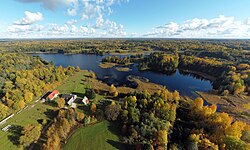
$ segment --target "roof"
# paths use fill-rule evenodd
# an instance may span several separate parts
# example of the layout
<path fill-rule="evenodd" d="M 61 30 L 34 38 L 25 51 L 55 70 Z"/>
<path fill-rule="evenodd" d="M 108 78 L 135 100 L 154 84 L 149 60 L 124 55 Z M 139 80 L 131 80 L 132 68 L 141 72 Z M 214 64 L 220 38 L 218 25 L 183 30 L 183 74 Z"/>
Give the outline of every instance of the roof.
<path fill-rule="evenodd" d="M 74 104 L 74 102 L 77 97 L 77 95 L 71 95 L 73 96 L 69 99 L 67 103 L 70 105 L 72 105 L 73 102 Z"/>
<path fill-rule="evenodd" d="M 59 94 L 59 91 L 58 90 L 54 90 L 51 94 L 50 93 L 48 97 L 51 101 L 52 100 Z"/>
<path fill-rule="evenodd" d="M 77 108 L 77 107 L 76 103 L 72 103 L 71 108 Z"/>
<path fill-rule="evenodd" d="M 86 106 L 89 102 L 88 97 L 87 99 L 86 95 L 82 101 Z"/>
<path fill-rule="evenodd" d="M 65 99 L 65 101 L 68 101 L 71 97 L 72 99 L 72 94 L 63 94 L 62 93 L 61 98 Z"/>

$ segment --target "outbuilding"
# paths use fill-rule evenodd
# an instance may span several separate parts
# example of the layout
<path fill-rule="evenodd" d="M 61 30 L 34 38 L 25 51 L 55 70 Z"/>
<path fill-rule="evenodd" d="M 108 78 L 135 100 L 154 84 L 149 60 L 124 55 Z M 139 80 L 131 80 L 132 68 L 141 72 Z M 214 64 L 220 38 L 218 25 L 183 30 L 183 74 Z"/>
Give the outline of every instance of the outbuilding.
<path fill-rule="evenodd" d="M 51 101 L 53 100 L 60 94 L 58 90 L 55 90 L 49 94 L 47 98 Z"/>
<path fill-rule="evenodd" d="M 86 106 L 89 102 L 88 98 L 85 96 L 82 101 Z"/>

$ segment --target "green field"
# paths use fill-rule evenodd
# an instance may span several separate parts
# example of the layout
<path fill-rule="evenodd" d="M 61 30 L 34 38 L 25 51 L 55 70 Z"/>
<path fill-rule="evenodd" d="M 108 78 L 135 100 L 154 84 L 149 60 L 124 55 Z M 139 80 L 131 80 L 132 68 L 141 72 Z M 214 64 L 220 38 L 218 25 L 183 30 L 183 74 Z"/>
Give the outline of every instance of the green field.
<path fill-rule="evenodd" d="M 116 134 L 118 130 L 118 127 L 113 124 L 112 124 L 107 121 L 103 121 L 92 126 L 84 127 L 80 129 L 79 129 L 72 135 L 63 149 L 66 150 L 105 150 L 120 149 L 124 149 L 122 144 L 119 142 L 119 138 Z"/>
<path fill-rule="evenodd" d="M 47 110 L 52 109 L 52 107 L 48 105 L 37 102 L 39 103 L 37 103 L 33 105 L 29 105 L 29 107 L 21 112 L 22 113 L 17 114 L 12 118 L 7 121 L 4 125 L 0 126 L 1 129 L 8 125 L 12 125 L 13 129 L 6 132 L 0 130 L 0 150 L 11 150 L 16 149 L 18 148 L 16 144 L 15 145 L 16 139 L 16 133 L 20 131 L 17 130 L 24 126 L 29 124 L 33 124 L 35 125 L 39 124 L 38 120 L 41 119 L 46 119 L 47 117 L 45 113 Z"/>
<path fill-rule="evenodd" d="M 84 76 L 89 74 L 89 72 L 85 70 L 80 72 L 79 72 L 74 75 L 74 76 L 70 78 L 63 84 L 57 87 L 56 89 L 60 91 L 59 92 L 64 94 L 65 93 L 70 93 L 75 94 L 79 97 L 84 97 L 85 89 L 86 88 L 90 88 L 90 84 L 86 81 L 85 82 L 81 81 L 86 77 Z M 97 94 L 96 95 L 96 96 L 95 100 L 99 100 L 103 98 L 103 97 Z"/>

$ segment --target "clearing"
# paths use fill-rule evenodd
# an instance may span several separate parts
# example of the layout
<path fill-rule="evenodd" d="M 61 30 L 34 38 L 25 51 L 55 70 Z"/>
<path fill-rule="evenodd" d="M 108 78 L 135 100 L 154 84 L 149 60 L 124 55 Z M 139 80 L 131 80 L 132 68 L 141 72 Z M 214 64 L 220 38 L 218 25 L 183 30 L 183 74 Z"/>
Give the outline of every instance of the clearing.
<path fill-rule="evenodd" d="M 119 137 L 117 136 L 118 128 L 113 124 L 107 121 L 102 121 L 104 122 L 101 122 L 91 126 L 83 127 L 77 130 L 76 131 L 69 139 L 67 143 L 64 147 L 63 149 L 66 150 L 105 150 L 120 149 L 124 149 L 124 145 L 123 144 L 119 142 Z"/>

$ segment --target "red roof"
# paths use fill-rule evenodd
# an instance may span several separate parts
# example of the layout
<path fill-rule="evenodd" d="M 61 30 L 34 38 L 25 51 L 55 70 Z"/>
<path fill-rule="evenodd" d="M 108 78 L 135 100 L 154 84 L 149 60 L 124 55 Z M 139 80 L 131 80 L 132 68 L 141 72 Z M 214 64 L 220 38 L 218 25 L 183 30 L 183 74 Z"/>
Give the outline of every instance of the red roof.
<path fill-rule="evenodd" d="M 54 90 L 51 94 L 48 95 L 48 98 L 51 100 L 53 100 L 55 97 L 56 96 L 60 93 L 59 92 L 58 90 Z"/>

